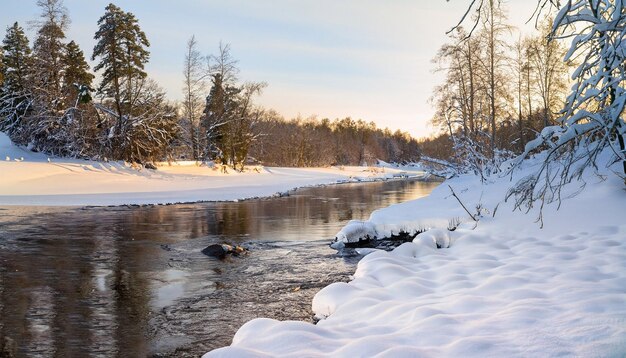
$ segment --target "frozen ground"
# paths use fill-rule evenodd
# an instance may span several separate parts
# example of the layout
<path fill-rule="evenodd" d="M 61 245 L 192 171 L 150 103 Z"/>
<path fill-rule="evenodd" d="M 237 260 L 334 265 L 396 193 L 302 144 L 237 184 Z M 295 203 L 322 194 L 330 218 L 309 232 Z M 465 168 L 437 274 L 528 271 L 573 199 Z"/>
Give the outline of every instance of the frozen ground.
<path fill-rule="evenodd" d="M 232 171 L 223 175 L 219 170 L 197 165 L 193 162 L 169 164 L 163 163 L 156 171 L 134 168 L 122 162 L 101 162 L 49 157 L 39 153 L 34 153 L 13 145 L 7 136 L 0 132 L 0 205 L 101 205 L 152 204 L 186 202 L 232 200 L 269 196 L 298 187 L 319 185 L 350 181 L 373 180 L 407 174 L 423 176 L 424 172 L 417 170 L 409 171 L 389 168 L 377 169 L 360 167 L 298 168 L 259 168 L 242 173 Z"/>
<path fill-rule="evenodd" d="M 623 180 L 610 172 L 611 168 L 599 167 L 607 177 L 587 175 L 585 191 L 564 200 L 560 209 L 555 202 L 544 208 L 544 228 L 535 221 L 538 215 L 537 207 L 525 215 L 512 209 L 512 204 L 502 201 L 511 182 L 509 178 L 496 179 L 484 185 L 471 176 L 452 179 L 439 186 L 429 197 L 375 211 L 368 222 L 351 223 L 337 235 L 338 243 L 359 239 L 353 235 L 372 235 L 380 237 L 399 232 L 427 231 L 391 252 L 376 251 L 361 260 L 351 282 L 331 284 L 319 292 L 313 300 L 313 310 L 321 321 L 316 325 L 303 322 L 282 322 L 261 318 L 249 322 L 239 329 L 231 346 L 210 352 L 205 357 L 319 356 L 360 357 L 552 357 L 558 356 L 595 357 L 623 357 L 626 353 L 626 195 Z M 449 185 L 472 212 L 480 203 L 482 216 L 476 225 L 452 195 Z M 579 191 L 576 182 L 565 190 L 564 197 Z M 522 173 L 534 169 L 536 162 L 528 161 Z M 448 226 L 461 221 L 455 232 L 446 230 Z M 442 244 L 450 248 L 436 249 L 435 240 Z"/>

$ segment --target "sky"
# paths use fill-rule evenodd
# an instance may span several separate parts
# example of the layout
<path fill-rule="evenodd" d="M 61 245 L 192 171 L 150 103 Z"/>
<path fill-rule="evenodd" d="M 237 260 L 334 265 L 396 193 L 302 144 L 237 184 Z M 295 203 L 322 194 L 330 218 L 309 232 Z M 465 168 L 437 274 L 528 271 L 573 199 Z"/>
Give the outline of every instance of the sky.
<path fill-rule="evenodd" d="M 275 109 L 287 118 L 312 116 L 332 118 L 350 117 L 375 122 L 378 126 L 406 131 L 415 137 L 426 137 L 435 130 L 427 124 L 434 113 L 429 101 L 434 87 L 442 81 L 444 75 L 434 72 L 435 66 L 431 61 L 438 49 L 447 39 L 445 32 L 458 22 L 470 0 L 231 0 L 120 0 L 113 2 L 126 11 L 134 13 L 150 42 L 151 59 L 145 70 L 167 91 L 169 100 L 182 99 L 182 73 L 186 42 L 194 34 L 204 55 L 216 53 L 220 41 L 231 44 L 231 53 L 239 62 L 241 80 L 268 82 L 268 85 L 257 102 L 267 108 Z M 64 0 L 72 22 L 66 34 L 67 38 L 77 42 L 90 60 L 98 20 L 110 0 Z M 28 22 L 37 18 L 39 11 L 34 0 L 0 0 L 0 26 L 3 30 L 17 20 L 25 28 L 32 44 L 34 30 L 28 28 Z M 523 23 L 532 15 L 534 0 L 509 0 L 507 4 L 511 24 L 524 29 L 530 26 Z"/>

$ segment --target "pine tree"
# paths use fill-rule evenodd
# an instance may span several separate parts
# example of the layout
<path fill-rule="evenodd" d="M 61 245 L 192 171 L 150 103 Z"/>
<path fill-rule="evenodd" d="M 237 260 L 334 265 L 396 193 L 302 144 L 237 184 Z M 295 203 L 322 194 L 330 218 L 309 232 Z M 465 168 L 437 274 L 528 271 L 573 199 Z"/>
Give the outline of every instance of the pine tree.
<path fill-rule="evenodd" d="M 83 52 L 74 41 L 70 41 L 65 47 L 65 52 L 62 59 L 63 73 L 62 89 L 63 97 L 66 98 L 66 107 L 74 106 L 78 103 L 90 102 L 91 98 L 88 91 L 80 91 L 80 88 L 90 90 L 94 76 L 89 70 L 89 66 L 86 61 Z"/>
<path fill-rule="evenodd" d="M 104 99 L 103 103 L 96 104 L 95 108 L 106 117 L 102 124 L 107 126 L 106 142 L 112 157 L 140 163 L 160 159 L 167 155 L 172 142 L 177 138 L 179 129 L 173 107 L 165 103 L 165 94 L 155 82 L 148 78 L 144 68 L 149 59 L 149 42 L 145 34 L 140 28 L 135 15 L 123 11 L 113 4 L 108 4 L 104 15 L 98 21 L 99 28 L 95 35 L 97 42 L 92 56 L 93 60 L 100 60 L 93 70 L 98 71 L 103 70 L 102 77 L 98 92 Z M 109 104 L 115 108 L 108 108 Z"/>
<path fill-rule="evenodd" d="M 101 59 L 99 63 L 94 67 L 95 71 L 104 70 L 98 92 L 107 98 L 113 99 L 119 119 L 123 120 L 124 116 L 132 113 L 133 100 L 137 97 L 133 94 L 133 88 L 138 81 L 146 78 L 147 74 L 144 70 L 144 65 L 148 62 L 149 53 L 146 49 L 149 45 L 146 35 L 139 27 L 137 20 L 133 14 L 125 12 L 113 4 L 109 4 L 105 9 L 105 13 L 98 21 L 99 28 L 94 37 L 97 41 L 91 60 Z"/>
<path fill-rule="evenodd" d="M 148 77 L 143 66 L 148 62 L 149 53 L 146 49 L 149 45 L 146 35 L 140 28 L 137 20 L 133 14 L 125 12 L 113 4 L 109 4 L 105 9 L 105 13 L 98 21 L 99 28 L 94 37 L 98 42 L 94 48 L 92 60 L 100 59 L 93 70 L 97 71 L 103 70 L 101 82 L 97 92 L 105 98 L 113 101 L 114 109 L 104 111 L 108 114 L 115 113 L 115 123 L 110 127 L 108 136 L 111 140 L 111 147 L 115 157 L 134 160 L 139 160 L 131 149 L 132 145 L 130 131 L 134 130 L 132 123 L 134 115 L 140 115 L 138 101 L 141 97 L 142 87 Z"/>

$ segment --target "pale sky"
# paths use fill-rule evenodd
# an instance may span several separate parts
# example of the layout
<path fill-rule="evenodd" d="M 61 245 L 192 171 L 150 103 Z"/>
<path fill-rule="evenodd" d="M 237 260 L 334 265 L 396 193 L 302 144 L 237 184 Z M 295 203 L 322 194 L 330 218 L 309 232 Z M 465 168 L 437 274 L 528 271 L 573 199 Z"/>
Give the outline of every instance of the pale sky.
<path fill-rule="evenodd" d="M 291 0 L 231 0 L 225 1 L 203 0 L 120 0 L 113 2 L 124 10 L 134 13 L 151 43 L 151 59 L 146 71 L 167 91 L 170 100 L 181 99 L 183 61 L 187 39 L 194 34 L 204 54 L 216 53 L 220 40 L 231 44 L 231 53 L 239 62 L 241 80 L 264 81 L 269 85 L 259 99 L 259 104 L 275 109 L 289 119 L 298 115 L 334 118 L 350 117 L 375 122 L 378 126 L 407 131 L 417 138 L 429 135 L 433 130 L 428 124 L 433 112 L 428 100 L 434 87 L 441 81 L 443 75 L 433 73 L 434 66 L 431 61 L 438 49 L 447 39 L 445 32 L 459 20 L 470 0 Z M 95 43 L 93 37 L 97 27 L 97 22 L 109 0 L 65 0 L 72 22 L 66 36 L 79 44 L 89 59 Z M 4 38 L 6 27 L 17 21 L 28 30 L 28 21 L 37 18 L 36 0 L 0 0 L 0 27 Z M 511 24 L 521 27 L 532 13 L 535 0 L 509 0 L 507 4 Z M 35 31 L 27 30 L 32 45 Z"/>

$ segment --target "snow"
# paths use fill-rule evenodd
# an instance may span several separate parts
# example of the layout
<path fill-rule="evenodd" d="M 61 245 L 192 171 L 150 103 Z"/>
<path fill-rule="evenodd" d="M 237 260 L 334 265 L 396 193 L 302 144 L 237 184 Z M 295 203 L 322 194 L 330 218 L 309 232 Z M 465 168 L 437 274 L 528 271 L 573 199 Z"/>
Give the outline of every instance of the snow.
<path fill-rule="evenodd" d="M 361 259 L 351 282 L 337 282 L 323 289 L 314 297 L 312 308 L 319 321 L 316 325 L 305 322 L 283 322 L 262 318 L 250 321 L 239 329 L 230 346 L 207 353 L 204 357 L 325 356 L 348 357 L 360 356 L 377 357 L 516 357 L 539 356 L 620 357 L 626 353 L 626 194 L 622 179 L 612 173 L 621 163 L 611 168 L 599 167 L 605 178 L 586 173 L 586 189 L 580 192 L 579 183 L 572 183 L 564 192 L 560 210 L 556 201 L 543 207 L 544 227 L 538 221 L 538 205 L 527 214 L 512 210 L 514 204 L 503 200 L 510 185 L 536 168 L 541 158 L 524 162 L 524 168 L 513 177 L 495 178 L 482 185 L 478 178 L 465 175 L 448 181 L 434 190 L 428 197 L 375 211 L 367 222 L 351 223 L 338 234 L 339 238 L 375 233 L 380 237 L 403 230 L 409 232 L 427 230 L 391 252 L 377 250 Z M 476 224 L 452 195 L 449 184 L 467 208 L 482 215 Z M 606 150 L 599 163 L 607 163 L 609 154 Z M 451 223 L 456 223 L 454 231 L 446 230 Z"/>
<path fill-rule="evenodd" d="M 0 164 L 0 205 L 69 205 L 74 206 L 97 205 L 152 204 L 205 201 L 229 201 L 257 197 L 264 197 L 286 192 L 294 188 L 339 183 L 390 179 L 401 173 L 419 177 L 426 174 L 419 170 L 366 168 L 361 167 L 297 168 L 254 168 L 242 174 L 231 170 L 226 174 L 206 166 L 198 166 L 195 162 L 161 163 L 156 171 L 135 168 L 123 162 L 105 162 L 49 157 L 40 153 L 35 153 L 14 145 L 4 133 L 0 132 L 0 158 L 5 158 Z"/>

